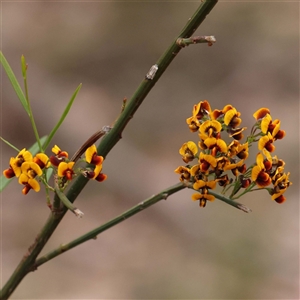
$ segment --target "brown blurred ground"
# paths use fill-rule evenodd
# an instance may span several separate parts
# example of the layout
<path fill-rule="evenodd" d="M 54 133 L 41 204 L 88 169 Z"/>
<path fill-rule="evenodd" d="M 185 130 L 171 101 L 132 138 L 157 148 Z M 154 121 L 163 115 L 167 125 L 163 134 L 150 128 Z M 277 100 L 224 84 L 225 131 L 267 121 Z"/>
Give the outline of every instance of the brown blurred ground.
<path fill-rule="evenodd" d="M 53 260 L 27 276 L 13 295 L 13 299 L 251 299 L 299 299 L 299 37 L 299 2 L 219 2 L 196 33 L 196 35 L 216 35 L 217 43 L 212 47 L 201 45 L 189 46 L 179 54 L 145 101 L 127 127 L 122 139 L 108 156 L 103 169 L 110 178 L 102 184 L 90 183 L 78 199 L 77 206 L 86 213 L 83 219 L 77 219 L 70 213 L 59 227 L 43 253 L 78 236 L 110 219 L 144 199 L 177 182 L 178 176 L 172 172 L 182 162 L 177 150 L 184 141 L 197 138 L 188 131 L 184 120 L 190 116 L 193 104 L 208 98 L 213 108 L 221 108 L 226 104 L 231 103 L 242 113 L 243 125 L 250 128 L 253 123 L 252 113 L 262 106 L 270 107 L 273 119 L 279 118 L 287 134 L 283 141 L 277 141 L 275 154 L 286 160 L 286 171 L 290 171 L 293 184 L 286 194 L 287 202 L 281 205 L 272 202 L 266 192 L 253 193 L 241 200 L 254 211 L 247 215 L 216 200 L 203 210 L 190 200 L 191 191 L 183 191 L 100 235 L 96 241 L 91 241 Z M 82 82 L 83 86 L 68 117 L 53 142 L 72 153 L 96 130 L 111 123 L 119 113 L 123 97 L 130 97 L 147 72 L 174 39 L 201 2 L 2 2 L 2 51 L 21 81 L 20 56 L 24 54 L 29 65 L 29 92 L 40 135 L 44 135 L 50 132 L 78 84 Z M 2 208 L 1 220 L 2 236 L 2 285 L 6 281 L 43 225 L 49 213 L 42 193 L 23 196 L 16 180 L 1 194 Z M 1 135 L 19 148 L 28 147 L 35 141 L 29 122 L 11 87 L 6 76 L 2 70 Z M 1 170 L 6 169 L 9 158 L 15 154 L 6 145 L 1 144 Z"/>

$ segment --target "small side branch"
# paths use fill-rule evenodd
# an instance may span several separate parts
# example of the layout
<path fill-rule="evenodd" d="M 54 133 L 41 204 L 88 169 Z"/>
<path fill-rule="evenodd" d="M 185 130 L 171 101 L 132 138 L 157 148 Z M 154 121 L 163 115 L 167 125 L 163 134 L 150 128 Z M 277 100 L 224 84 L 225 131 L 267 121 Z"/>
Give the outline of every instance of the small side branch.
<path fill-rule="evenodd" d="M 213 36 L 194 36 L 196 37 L 184 38 L 178 38 L 176 42 L 177 45 L 183 48 L 191 44 L 206 43 L 209 45 L 207 46 L 212 46 L 216 41 L 215 37 Z"/>
<path fill-rule="evenodd" d="M 116 225 L 122 222 L 145 209 L 155 204 L 161 200 L 166 200 L 168 196 L 169 196 L 181 190 L 186 188 L 185 184 L 179 183 L 166 189 L 162 191 L 158 194 L 154 195 L 147 199 L 139 203 L 130 209 L 118 216 L 104 224 L 87 233 L 68 243 L 58 247 L 58 248 L 53 250 L 36 260 L 32 270 L 35 270 L 41 265 L 59 255 L 87 241 L 92 239 L 96 239 L 99 234 Z"/>
<path fill-rule="evenodd" d="M 83 217 L 84 213 L 74 206 L 64 194 L 64 193 L 60 191 L 57 187 L 55 187 L 55 191 L 60 200 L 61 200 L 66 207 L 78 217 L 81 218 Z"/>
<path fill-rule="evenodd" d="M 230 199 L 219 194 L 209 190 L 209 192 L 208 193 L 212 195 L 216 198 L 230 205 L 243 211 L 247 213 L 251 212 L 253 211 L 249 208 L 245 206 L 245 205 Z"/>
<path fill-rule="evenodd" d="M 247 213 L 251 212 L 253 211 L 249 208 L 245 206 L 245 205 L 233 200 L 222 195 L 212 191 L 209 188 L 208 193 L 209 194 L 215 197 L 215 198 L 220 200 L 230 205 L 243 211 Z M 193 184 L 191 183 L 187 183 L 186 185 L 187 187 L 196 191 L 198 191 L 193 188 Z"/>

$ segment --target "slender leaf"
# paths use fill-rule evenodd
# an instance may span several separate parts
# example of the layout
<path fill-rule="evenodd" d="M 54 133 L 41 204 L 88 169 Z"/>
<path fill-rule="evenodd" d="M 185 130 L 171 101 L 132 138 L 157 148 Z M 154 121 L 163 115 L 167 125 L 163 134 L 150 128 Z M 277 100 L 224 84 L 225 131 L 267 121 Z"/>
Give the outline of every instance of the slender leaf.
<path fill-rule="evenodd" d="M 14 89 L 20 101 L 28 115 L 30 114 L 29 111 L 28 104 L 26 100 L 26 98 L 11 68 L 9 64 L 5 58 L 1 50 L 0 52 L 0 60 L 3 67 Z"/>
<path fill-rule="evenodd" d="M 52 169 L 54 168 L 49 168 L 47 169 L 46 170 L 46 180 L 48 183 L 52 175 L 54 170 Z"/>
<path fill-rule="evenodd" d="M 39 152 L 40 150 L 37 142 L 33 144 L 28 150 L 31 152 L 33 156 Z M 48 135 L 43 136 L 41 139 L 40 137 L 40 142 L 42 145 L 45 144 L 46 141 L 48 137 Z"/>
<path fill-rule="evenodd" d="M 53 129 L 52 130 L 49 135 L 48 138 L 43 147 L 44 151 L 48 147 L 52 139 L 56 132 L 59 128 L 61 124 L 62 124 L 70 109 L 77 95 L 81 88 L 82 84 L 80 84 L 75 91 L 71 98 L 62 115 L 60 119 Z"/>
<path fill-rule="evenodd" d="M 37 128 L 34 118 L 30 103 L 29 95 L 28 93 L 27 74 L 27 66 L 26 61 L 24 55 L 22 55 L 21 58 L 21 68 L 24 81 L 25 96 L 27 104 L 28 109 L 29 117 L 36 140 L 38 143 L 39 148 L 42 153 L 43 149 L 42 151 L 42 146 L 40 140 L 40 139 Z"/>
<path fill-rule="evenodd" d="M 0 139 L 9 146 L 15 150 L 15 151 L 20 152 L 20 150 L 9 142 L 0 136 Z"/>
<path fill-rule="evenodd" d="M 26 75 L 27 67 L 24 55 L 21 56 L 21 61 L 22 73 L 24 80 L 26 77 Z"/>
<path fill-rule="evenodd" d="M 1 176 L 0 179 L 0 193 L 10 182 L 10 181 L 14 179 L 14 178 L 9 179 L 4 176 Z M 39 150 L 39 147 L 37 142 L 36 142 L 28 149 L 32 154 L 33 155 L 37 154 Z M 46 141 L 47 137 L 48 136 L 43 136 L 40 140 L 40 141 L 42 144 Z"/>
<path fill-rule="evenodd" d="M 0 191 L 1 193 L 3 189 L 11 182 L 13 178 L 9 179 L 4 176 L 1 176 L 0 179 Z"/>

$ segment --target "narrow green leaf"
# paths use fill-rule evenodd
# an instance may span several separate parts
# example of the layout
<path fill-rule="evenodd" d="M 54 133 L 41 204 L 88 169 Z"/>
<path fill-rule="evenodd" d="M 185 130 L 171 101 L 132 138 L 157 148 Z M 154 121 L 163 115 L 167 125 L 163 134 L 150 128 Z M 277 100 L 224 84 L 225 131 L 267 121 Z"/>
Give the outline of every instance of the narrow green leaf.
<path fill-rule="evenodd" d="M 0 178 L 0 191 L 1 193 L 3 189 L 11 182 L 13 178 L 9 179 L 2 175 Z"/>
<path fill-rule="evenodd" d="M 52 175 L 54 170 L 52 169 L 54 168 L 49 168 L 47 169 L 46 170 L 46 179 L 47 183 L 48 183 Z"/>
<path fill-rule="evenodd" d="M 43 147 L 44 151 L 48 147 L 52 139 L 56 132 L 59 128 L 61 124 L 62 124 L 70 109 L 77 95 L 81 88 L 82 84 L 80 84 L 75 91 L 70 100 L 62 115 L 60 119 L 53 129 L 52 130 L 48 137 L 48 138 Z"/>
<path fill-rule="evenodd" d="M 28 105 L 26 99 L 26 98 L 11 68 L 9 64 L 5 58 L 1 50 L 0 52 L 0 60 L 3 67 L 14 89 L 20 101 L 28 115 L 30 114 L 29 111 Z"/>
<path fill-rule="evenodd" d="M 20 152 L 20 150 L 9 142 L 0 136 L 0 139 L 9 146 L 18 152 Z"/>
<path fill-rule="evenodd" d="M 0 193 L 10 182 L 10 181 L 14 179 L 14 178 L 9 179 L 4 176 L 1 176 L 0 179 Z M 33 155 L 37 154 L 39 151 L 39 147 L 37 142 L 36 142 L 28 149 L 32 154 Z M 42 144 L 46 141 L 47 137 L 48 136 L 43 136 L 40 140 L 41 144 Z"/>
<path fill-rule="evenodd" d="M 27 68 L 26 61 L 24 55 L 21 56 L 21 60 L 22 74 L 24 79 L 26 78 L 26 74 Z"/>
<path fill-rule="evenodd" d="M 39 152 L 40 151 L 39 147 L 38 142 L 36 142 L 28 149 L 32 154 L 33 156 Z M 48 135 L 43 136 L 41 139 L 40 137 L 40 142 L 42 145 L 45 144 L 45 143 L 47 139 Z"/>

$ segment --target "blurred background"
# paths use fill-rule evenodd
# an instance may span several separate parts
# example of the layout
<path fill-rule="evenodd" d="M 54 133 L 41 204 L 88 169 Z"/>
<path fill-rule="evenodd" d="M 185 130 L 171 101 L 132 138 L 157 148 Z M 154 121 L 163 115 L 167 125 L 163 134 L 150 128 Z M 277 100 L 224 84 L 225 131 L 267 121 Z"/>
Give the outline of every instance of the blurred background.
<path fill-rule="evenodd" d="M 178 153 L 181 144 L 189 140 L 197 141 L 197 135 L 189 132 L 184 120 L 191 115 L 193 105 L 204 99 L 208 99 L 213 109 L 232 104 L 240 111 L 244 126 L 251 128 L 254 121 L 252 115 L 259 107 L 270 107 L 272 118 L 281 120 L 281 127 L 287 134 L 283 140 L 277 141 L 275 154 L 286 161 L 286 172 L 290 171 L 293 184 L 285 195 L 287 200 L 282 206 L 271 200 L 266 191 L 252 193 L 239 200 L 254 211 L 249 215 L 217 200 L 202 209 L 190 199 L 192 190 L 183 190 L 98 236 L 97 240 L 90 241 L 50 261 L 24 279 L 13 295 L 11 299 L 299 299 L 299 3 L 266 1 L 262 2 L 220 1 L 194 35 L 214 35 L 218 42 L 209 48 L 206 44 L 192 45 L 182 50 L 152 90 L 124 131 L 123 137 L 106 158 L 103 171 L 108 175 L 108 180 L 102 183 L 90 182 L 76 201 L 76 205 L 86 214 L 79 220 L 69 212 L 42 253 L 46 252 L 93 229 L 154 194 L 179 181 L 173 170 L 183 163 Z M 20 56 L 25 55 L 28 66 L 29 93 L 40 136 L 48 134 L 56 123 L 78 84 L 84 83 L 68 116 L 52 142 L 72 155 L 88 137 L 103 126 L 111 124 L 119 114 L 124 96 L 130 98 L 149 69 L 164 52 L 199 6 L 200 2 L 133 2 L 129 1 L 87 2 L 2 2 L 2 50 L 23 87 L 20 65 Z M 22 187 L 14 180 L 1 194 L 2 211 L 1 216 L 2 243 L 1 272 L 3 286 L 36 236 L 49 215 L 44 193 L 31 191 L 26 197 L 21 194 Z M 35 142 L 30 123 L 3 70 L 1 76 L 1 136 L 19 148 L 28 147 Z M 8 168 L 9 158 L 17 154 L 2 142 L 1 147 L 1 170 Z M 256 152 L 254 148 L 251 154 L 254 162 Z"/>

